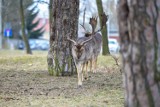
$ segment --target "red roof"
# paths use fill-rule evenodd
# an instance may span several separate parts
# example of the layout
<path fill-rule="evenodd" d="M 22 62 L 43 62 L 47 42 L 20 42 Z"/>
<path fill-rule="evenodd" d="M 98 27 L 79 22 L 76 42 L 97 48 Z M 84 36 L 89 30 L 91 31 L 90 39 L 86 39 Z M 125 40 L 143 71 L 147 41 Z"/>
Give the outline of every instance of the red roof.
<path fill-rule="evenodd" d="M 49 23 L 49 19 L 43 18 L 39 18 L 37 17 L 33 22 L 33 23 L 37 21 L 38 20 L 39 20 L 39 24 L 38 25 L 35 29 L 42 28 L 40 27 L 44 26 L 45 32 L 49 32 L 49 25 L 50 27 Z"/>

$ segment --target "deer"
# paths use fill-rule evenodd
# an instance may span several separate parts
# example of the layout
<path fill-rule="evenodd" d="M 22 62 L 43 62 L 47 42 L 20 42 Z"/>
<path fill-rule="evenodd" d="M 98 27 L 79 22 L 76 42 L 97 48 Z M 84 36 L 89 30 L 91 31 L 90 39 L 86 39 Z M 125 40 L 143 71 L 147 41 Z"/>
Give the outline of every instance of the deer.
<path fill-rule="evenodd" d="M 80 87 L 82 86 L 82 82 L 84 79 L 84 74 L 88 75 L 87 72 L 84 72 L 84 68 L 85 66 L 87 70 L 87 66 L 86 66 L 89 60 L 91 60 L 93 56 L 93 49 L 91 41 L 92 43 L 92 37 L 80 37 L 82 38 L 78 38 L 76 41 L 72 39 L 68 38 L 66 39 L 72 42 L 73 43 L 72 48 L 72 54 L 74 61 L 76 65 L 78 77 L 78 86 Z M 87 77 L 85 78 L 87 79 Z"/>
<path fill-rule="evenodd" d="M 102 35 L 99 33 L 97 32 L 100 32 L 104 27 L 107 21 L 109 16 L 104 13 L 102 15 L 101 13 L 102 21 L 101 28 L 99 30 L 95 31 L 95 29 L 97 25 L 97 17 L 94 17 L 90 18 L 89 24 L 91 25 L 92 29 L 92 33 L 86 31 L 85 27 L 84 26 L 84 25 L 79 24 L 84 28 L 85 32 L 85 37 L 89 37 L 92 36 L 93 38 L 94 43 L 95 47 L 94 45 L 94 50 L 93 54 L 94 52 L 94 56 L 93 58 L 90 62 L 90 71 L 94 73 L 96 72 L 97 66 L 97 58 L 100 53 L 102 44 Z"/>
<path fill-rule="evenodd" d="M 95 32 L 95 29 L 97 25 L 97 18 L 92 18 L 94 17 L 90 18 L 90 22 L 89 23 L 92 27 L 92 33 L 85 33 L 84 37 L 81 37 L 76 40 L 75 40 L 68 38 L 66 39 L 73 43 L 72 46 L 72 54 L 74 61 L 76 65 L 77 70 L 78 82 L 78 86 L 81 87 L 82 85 L 82 81 L 85 79 L 88 79 L 88 64 L 90 61 L 90 70 L 93 71 L 93 67 L 92 66 L 93 64 L 95 68 L 97 62 L 97 58 L 101 50 L 102 41 L 102 37 L 100 33 L 98 33 L 102 28 Z M 106 15 L 105 15 L 101 18 L 104 19 L 103 17 L 107 18 L 106 19 L 106 20 L 103 21 L 105 21 L 108 19 Z M 84 74 L 86 76 L 84 79 Z M 85 68 L 86 70 L 83 69 Z"/>

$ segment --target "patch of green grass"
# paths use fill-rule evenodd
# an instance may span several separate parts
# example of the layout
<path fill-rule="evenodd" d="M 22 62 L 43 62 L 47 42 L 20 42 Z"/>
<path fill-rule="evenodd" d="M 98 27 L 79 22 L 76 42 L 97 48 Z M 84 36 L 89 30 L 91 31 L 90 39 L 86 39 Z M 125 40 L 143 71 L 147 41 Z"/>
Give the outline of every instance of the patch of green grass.
<path fill-rule="evenodd" d="M 26 71 L 27 69 L 30 70 L 35 70 L 35 68 L 38 70 L 44 69 L 47 70 L 47 51 L 33 51 L 33 55 L 29 55 L 27 54 L 23 51 L 15 50 L 17 51 L 2 50 L 4 51 L 0 51 L 0 67 L 3 67 L 5 69 L 9 68 L 10 69 L 17 69 L 15 68 L 23 70 L 25 69 Z"/>
<path fill-rule="evenodd" d="M 105 56 L 99 56 L 98 59 L 98 63 L 100 66 L 104 66 L 104 67 L 108 66 L 112 66 L 116 63 L 115 62 L 111 56 L 109 55 Z"/>
<path fill-rule="evenodd" d="M 100 55 L 98 58 L 98 62 L 99 66 L 108 67 L 115 67 L 116 65 L 116 63 L 114 59 L 111 55 L 108 55 L 104 56 Z M 118 61 L 120 64 L 120 56 L 116 55 L 118 56 Z"/>

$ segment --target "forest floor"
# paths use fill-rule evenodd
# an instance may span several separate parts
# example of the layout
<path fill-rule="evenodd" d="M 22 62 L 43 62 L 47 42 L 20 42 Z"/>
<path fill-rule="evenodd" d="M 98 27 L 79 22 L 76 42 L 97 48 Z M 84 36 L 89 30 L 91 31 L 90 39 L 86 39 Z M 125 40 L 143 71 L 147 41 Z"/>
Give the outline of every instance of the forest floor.
<path fill-rule="evenodd" d="M 99 56 L 98 61 L 98 73 L 89 73 L 89 80 L 83 82 L 83 87 L 78 89 L 77 84 L 77 75 L 61 77 L 54 77 L 49 75 L 47 71 L 47 51 L 37 51 L 33 52 L 33 55 L 27 55 L 22 51 L 11 51 L 1 50 L 0 53 L 0 107 L 124 107 L 124 94 L 122 84 L 122 74 L 119 67 L 115 65 L 115 62 L 111 56 Z"/>

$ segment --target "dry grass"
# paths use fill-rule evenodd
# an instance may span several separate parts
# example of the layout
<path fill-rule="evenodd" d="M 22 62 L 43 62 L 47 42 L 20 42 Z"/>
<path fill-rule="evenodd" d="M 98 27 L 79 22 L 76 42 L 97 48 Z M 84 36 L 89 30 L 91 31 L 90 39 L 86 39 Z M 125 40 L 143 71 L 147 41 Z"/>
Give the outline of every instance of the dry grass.
<path fill-rule="evenodd" d="M 89 73 L 90 77 L 88 81 L 84 81 L 84 86 L 81 88 L 77 88 L 77 77 L 76 75 L 69 77 L 53 77 L 48 75 L 47 68 L 47 64 L 46 60 L 47 52 L 45 51 L 36 51 L 31 55 L 27 55 L 22 51 L 6 51 L 4 50 L 0 52 L 0 107 L 123 107 L 124 98 L 123 94 L 122 81 L 122 75 L 119 70 L 120 68 L 114 64 L 116 64 L 114 60 L 111 56 L 100 56 L 98 59 L 98 72 L 94 74 L 95 73 Z"/>

